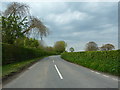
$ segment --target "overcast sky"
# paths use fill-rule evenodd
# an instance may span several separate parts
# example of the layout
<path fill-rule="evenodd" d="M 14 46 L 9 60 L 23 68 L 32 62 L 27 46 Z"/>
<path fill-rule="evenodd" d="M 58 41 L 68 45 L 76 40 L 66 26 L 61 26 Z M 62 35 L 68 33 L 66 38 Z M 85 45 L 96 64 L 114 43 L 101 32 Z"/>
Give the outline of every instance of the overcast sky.
<path fill-rule="evenodd" d="M 117 48 L 118 40 L 118 3 L 116 2 L 30 2 L 24 2 L 30 6 L 30 11 L 32 15 L 36 16 L 42 20 L 44 24 L 48 27 L 50 31 L 50 35 L 45 38 L 43 38 L 45 42 L 48 46 L 53 46 L 56 41 L 61 41 L 61 40 L 66 42 L 68 46 L 67 45 L 67 50 L 71 47 L 75 48 L 75 51 L 79 51 L 84 50 L 85 46 L 85 44 L 89 42 L 89 41 L 93 41 L 97 43 L 99 47 L 103 44 L 111 43 L 112 44 Z M 3 3 L 1 8 L 4 10 L 6 7 L 6 3 Z"/>

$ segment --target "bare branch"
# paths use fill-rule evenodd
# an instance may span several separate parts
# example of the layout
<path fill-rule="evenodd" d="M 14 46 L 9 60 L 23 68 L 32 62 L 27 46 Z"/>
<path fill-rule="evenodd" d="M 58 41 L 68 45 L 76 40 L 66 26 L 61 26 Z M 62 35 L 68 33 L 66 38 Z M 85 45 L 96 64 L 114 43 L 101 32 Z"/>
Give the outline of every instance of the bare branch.
<path fill-rule="evenodd" d="M 12 2 L 14 3 L 10 3 L 4 13 L 5 16 L 7 16 L 14 13 L 15 15 L 24 16 L 27 14 L 29 14 L 29 6 L 25 4 L 16 2 Z"/>
<path fill-rule="evenodd" d="M 24 33 L 28 32 L 34 34 L 36 36 L 40 36 L 42 40 L 43 35 L 44 36 L 46 37 L 49 33 L 49 30 L 48 29 L 39 19 L 35 17 L 31 17 L 30 20 L 30 26 L 28 27 L 29 28 L 22 32 Z"/>

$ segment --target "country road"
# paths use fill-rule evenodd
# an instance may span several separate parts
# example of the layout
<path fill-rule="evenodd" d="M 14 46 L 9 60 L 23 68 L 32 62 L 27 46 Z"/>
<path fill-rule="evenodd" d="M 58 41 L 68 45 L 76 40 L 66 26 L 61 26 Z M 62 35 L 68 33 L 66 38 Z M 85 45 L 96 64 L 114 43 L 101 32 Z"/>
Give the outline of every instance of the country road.
<path fill-rule="evenodd" d="M 35 64 L 30 67 L 16 78 L 12 80 L 8 83 L 4 85 L 3 84 L 3 88 L 118 88 L 118 81 L 117 77 L 101 73 L 97 72 L 81 66 L 68 62 L 60 58 L 60 56 L 56 56 L 58 55 L 54 56 L 50 56 L 43 59 L 39 61 Z"/>

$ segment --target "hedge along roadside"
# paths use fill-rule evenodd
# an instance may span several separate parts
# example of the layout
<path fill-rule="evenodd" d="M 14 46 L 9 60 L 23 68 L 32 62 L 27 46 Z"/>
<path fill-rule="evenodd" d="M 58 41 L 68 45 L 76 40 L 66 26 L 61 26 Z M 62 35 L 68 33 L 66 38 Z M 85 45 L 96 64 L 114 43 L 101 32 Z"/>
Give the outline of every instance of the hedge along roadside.
<path fill-rule="evenodd" d="M 103 72 L 104 72 L 115 75 L 119 76 L 120 75 L 119 71 L 120 71 L 119 63 L 120 59 L 119 61 L 120 58 L 118 57 L 120 54 L 120 50 L 115 50 L 111 51 L 94 51 L 78 52 L 65 52 L 61 54 L 61 57 L 66 60 L 72 62 L 86 67 L 89 68 Z"/>
<path fill-rule="evenodd" d="M 16 62 L 18 62 L 26 60 L 33 59 L 39 57 L 51 55 L 55 54 L 56 53 L 48 52 L 47 52 L 41 49 L 37 48 L 30 48 L 20 47 L 8 44 L 2 44 L 2 64 L 4 65 Z"/>

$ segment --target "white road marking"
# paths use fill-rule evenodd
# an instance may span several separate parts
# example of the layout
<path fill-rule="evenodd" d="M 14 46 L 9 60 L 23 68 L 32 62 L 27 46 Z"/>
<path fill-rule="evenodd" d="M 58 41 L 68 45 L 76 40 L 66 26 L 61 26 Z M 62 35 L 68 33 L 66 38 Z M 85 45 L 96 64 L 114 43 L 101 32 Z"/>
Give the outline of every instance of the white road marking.
<path fill-rule="evenodd" d="M 97 74 L 100 74 L 105 77 L 109 78 L 110 77 L 106 75 L 102 75 L 101 73 L 96 72 L 92 70 L 89 71 L 93 72 Z M 120 81 L 120 80 L 115 78 L 110 78 L 116 81 Z"/>
<path fill-rule="evenodd" d="M 93 71 L 91 70 L 91 72 L 95 72 Z"/>
<path fill-rule="evenodd" d="M 33 65 L 28 68 L 29 69 L 31 69 L 35 67 L 38 63 L 37 63 Z"/>
<path fill-rule="evenodd" d="M 100 74 L 101 73 L 95 72 L 96 74 Z"/>
<path fill-rule="evenodd" d="M 32 66 L 29 68 L 27 69 L 32 69 L 34 67 Z"/>
<path fill-rule="evenodd" d="M 62 79 L 64 78 L 62 76 L 56 65 L 54 65 L 56 70 L 57 70 L 58 74 L 61 80 Z"/>
<path fill-rule="evenodd" d="M 112 78 L 114 80 L 118 81 L 118 79 Z"/>
<path fill-rule="evenodd" d="M 54 64 L 54 59 L 53 62 Z"/>
<path fill-rule="evenodd" d="M 108 77 L 110 76 L 104 75 L 102 76 L 107 77 Z"/>

